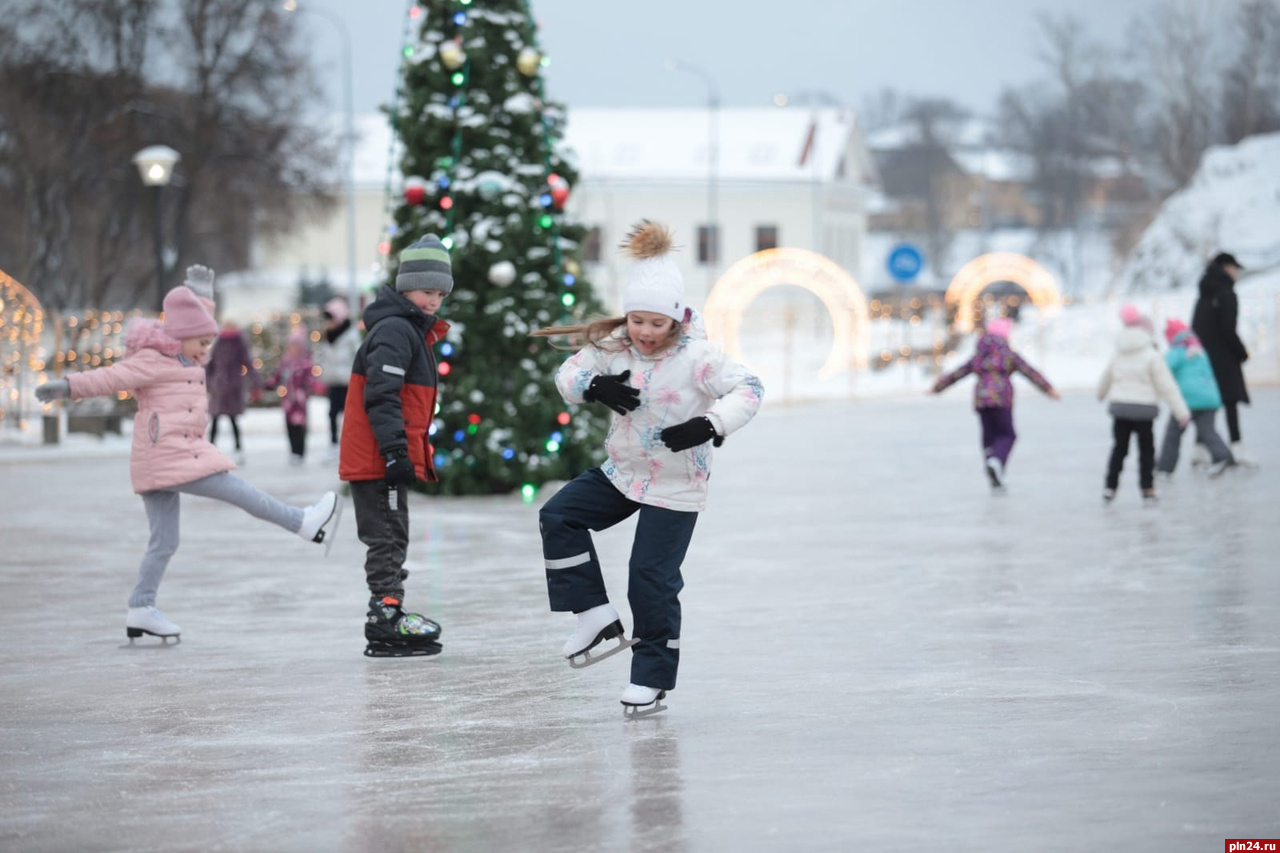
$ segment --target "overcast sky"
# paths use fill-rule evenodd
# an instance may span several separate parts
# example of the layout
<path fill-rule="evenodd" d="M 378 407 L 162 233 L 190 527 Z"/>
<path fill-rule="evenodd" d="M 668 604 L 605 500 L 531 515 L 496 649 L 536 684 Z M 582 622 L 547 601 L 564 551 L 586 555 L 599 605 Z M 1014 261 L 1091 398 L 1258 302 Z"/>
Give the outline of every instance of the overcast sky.
<path fill-rule="evenodd" d="M 547 74 L 547 95 L 570 106 L 700 106 L 707 102 L 707 87 L 691 74 L 664 72 L 663 63 L 669 56 L 702 66 L 713 78 L 722 103 L 729 106 L 767 105 L 776 92 L 820 91 L 857 108 L 865 97 L 887 86 L 911 95 L 947 96 L 979 112 L 992 109 L 1002 88 L 1043 75 L 1036 59 L 1036 13 L 1042 11 L 1057 15 L 1070 13 L 1085 20 L 1091 33 L 1106 44 L 1119 45 L 1129 20 L 1151 5 L 1151 0 L 709 0 L 649 0 L 644 4 L 617 0 L 531 0 L 540 25 L 539 40 L 553 63 Z M 406 0 L 297 0 L 302 7 L 322 6 L 344 22 L 353 40 L 355 107 L 360 113 L 392 100 L 405 22 Z M 313 17 L 310 31 L 315 41 L 315 59 L 335 110 L 341 108 L 340 43 L 333 25 Z"/>

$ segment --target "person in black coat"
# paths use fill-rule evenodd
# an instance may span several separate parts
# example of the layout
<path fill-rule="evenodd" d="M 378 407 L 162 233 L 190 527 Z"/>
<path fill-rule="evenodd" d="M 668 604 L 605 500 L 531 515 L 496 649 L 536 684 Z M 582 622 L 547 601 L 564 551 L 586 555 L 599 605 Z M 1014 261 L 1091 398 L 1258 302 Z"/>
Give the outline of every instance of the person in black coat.
<path fill-rule="evenodd" d="M 1242 366 L 1248 358 L 1248 352 L 1236 330 L 1239 309 L 1234 283 L 1243 268 L 1233 255 L 1223 252 L 1214 257 L 1207 267 L 1199 283 L 1199 294 L 1193 313 L 1192 328 L 1208 355 L 1222 398 L 1234 455 L 1241 463 L 1241 435 L 1237 405 L 1250 402 Z"/>

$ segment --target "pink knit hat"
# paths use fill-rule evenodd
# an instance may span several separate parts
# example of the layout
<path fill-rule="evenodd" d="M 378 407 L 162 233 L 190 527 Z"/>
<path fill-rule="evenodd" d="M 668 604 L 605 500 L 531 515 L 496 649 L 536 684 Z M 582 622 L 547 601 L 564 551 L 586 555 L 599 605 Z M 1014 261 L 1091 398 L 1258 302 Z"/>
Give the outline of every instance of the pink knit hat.
<path fill-rule="evenodd" d="M 327 301 L 323 307 L 324 312 L 335 322 L 340 323 L 349 318 L 350 314 L 350 310 L 346 299 L 339 297 L 334 297 Z"/>
<path fill-rule="evenodd" d="M 1166 340 L 1171 342 L 1180 333 L 1187 330 L 1187 325 L 1183 322 L 1177 319 L 1169 319 L 1166 324 L 1165 333 Z"/>
<path fill-rule="evenodd" d="M 1120 311 L 1120 318 L 1124 326 L 1129 327 L 1139 326 L 1150 329 L 1150 322 L 1142 313 L 1138 308 L 1132 305 L 1124 305 Z"/>
<path fill-rule="evenodd" d="M 985 326 L 986 332 L 991 335 L 1007 340 L 1010 334 L 1012 325 L 1011 320 L 1005 317 L 997 317 L 986 321 Z"/>
<path fill-rule="evenodd" d="M 169 291 L 164 300 L 164 318 L 160 326 L 161 330 L 174 339 L 179 340 L 202 337 L 215 337 L 218 333 L 217 323 L 203 304 L 199 296 L 187 286 L 180 286 Z"/>

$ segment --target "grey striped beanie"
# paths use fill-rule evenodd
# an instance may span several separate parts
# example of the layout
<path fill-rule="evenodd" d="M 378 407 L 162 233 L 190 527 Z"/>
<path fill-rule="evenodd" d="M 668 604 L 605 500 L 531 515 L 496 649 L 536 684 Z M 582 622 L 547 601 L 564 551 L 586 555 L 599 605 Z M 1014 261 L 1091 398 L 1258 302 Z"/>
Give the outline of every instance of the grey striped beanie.
<path fill-rule="evenodd" d="M 396 291 L 403 292 L 418 290 L 438 290 L 447 295 L 452 292 L 453 282 L 449 253 L 435 234 L 426 234 L 402 251 L 399 256 L 399 266 L 396 278 Z"/>

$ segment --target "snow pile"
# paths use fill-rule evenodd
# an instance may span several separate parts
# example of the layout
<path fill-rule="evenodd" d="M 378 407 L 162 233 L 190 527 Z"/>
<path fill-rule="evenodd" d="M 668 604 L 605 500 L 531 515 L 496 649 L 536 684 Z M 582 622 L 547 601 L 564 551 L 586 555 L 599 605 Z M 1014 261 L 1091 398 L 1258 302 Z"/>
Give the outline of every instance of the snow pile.
<path fill-rule="evenodd" d="M 1207 261 L 1219 251 L 1230 251 L 1247 267 L 1250 274 L 1280 271 L 1280 132 L 1247 138 L 1235 146 L 1213 148 L 1206 152 L 1198 171 L 1189 184 L 1166 200 L 1158 216 L 1146 230 L 1119 275 L 1117 291 L 1123 293 L 1151 293 L 1195 287 Z"/>

